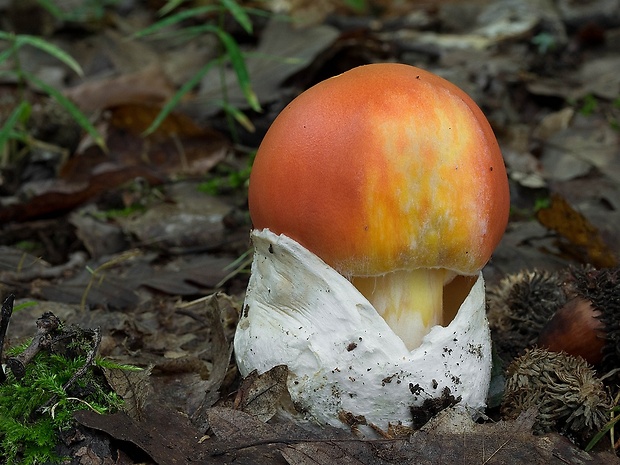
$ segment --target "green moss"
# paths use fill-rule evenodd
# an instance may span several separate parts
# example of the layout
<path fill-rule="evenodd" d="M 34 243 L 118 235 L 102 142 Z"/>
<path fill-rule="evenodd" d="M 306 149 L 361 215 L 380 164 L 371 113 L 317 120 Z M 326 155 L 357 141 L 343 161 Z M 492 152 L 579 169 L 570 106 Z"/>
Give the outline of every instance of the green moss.
<path fill-rule="evenodd" d="M 592 94 L 589 94 L 584 97 L 579 111 L 582 115 L 587 116 L 592 115 L 597 109 L 599 105 L 598 99 Z"/>
<path fill-rule="evenodd" d="M 247 189 L 252 166 L 256 155 L 256 151 L 252 151 L 248 156 L 246 164 L 240 168 L 236 168 L 222 163 L 215 168 L 212 174 L 212 178 L 198 185 L 198 191 L 212 195 L 216 195 L 233 191 L 237 191 Z"/>
<path fill-rule="evenodd" d="M 26 367 L 25 376 L 19 380 L 9 371 L 6 381 L 0 387 L 0 458 L 0 464 L 34 464 L 59 461 L 63 458 L 57 455 L 56 448 L 59 433 L 69 429 L 74 425 L 73 412 L 89 408 L 99 413 L 106 413 L 118 409 L 122 403 L 122 399 L 111 390 L 98 369 L 99 361 L 64 391 L 63 387 L 84 364 L 87 358 L 83 356 L 72 358 L 42 351 Z M 9 350 L 9 356 L 15 356 L 24 351 L 26 344 Z"/>
<path fill-rule="evenodd" d="M 137 203 L 118 209 L 110 209 L 103 212 L 98 212 L 92 213 L 95 217 L 105 221 L 106 220 L 118 218 L 126 218 L 131 216 L 137 213 L 142 213 L 146 211 L 146 206 L 138 203 Z"/>

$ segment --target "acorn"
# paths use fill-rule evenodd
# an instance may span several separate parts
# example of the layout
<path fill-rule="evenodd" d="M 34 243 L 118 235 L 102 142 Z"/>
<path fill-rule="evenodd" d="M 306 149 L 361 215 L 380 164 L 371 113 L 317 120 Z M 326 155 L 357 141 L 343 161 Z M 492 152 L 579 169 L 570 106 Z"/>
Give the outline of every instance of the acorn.
<path fill-rule="evenodd" d="M 593 368 L 582 358 L 569 355 L 563 352 L 552 352 L 545 349 L 536 348 L 527 351 L 511 363 L 507 371 L 507 379 L 501 407 L 501 412 L 504 419 L 515 419 L 522 413 L 532 408 L 538 409 L 532 430 L 536 435 L 556 431 L 565 435 L 581 445 L 585 445 L 602 427 L 609 419 L 609 410 L 612 404 L 609 393 Z"/>
<path fill-rule="evenodd" d="M 600 373 L 605 373 L 620 367 L 620 267 L 606 269 L 572 268 L 565 289 L 568 300 L 541 329 L 537 342 L 539 346 L 554 351 L 562 351 L 575 356 L 580 356 L 597 368 Z"/>
<path fill-rule="evenodd" d="M 488 306 L 487 315 L 493 339 L 494 348 L 502 360 L 509 362 L 516 357 L 523 354 L 526 349 L 536 344 L 540 332 L 558 309 L 564 306 L 567 301 L 564 285 L 565 277 L 563 273 L 552 272 L 541 270 L 523 271 L 507 276 L 498 284 L 487 291 L 487 302 Z"/>

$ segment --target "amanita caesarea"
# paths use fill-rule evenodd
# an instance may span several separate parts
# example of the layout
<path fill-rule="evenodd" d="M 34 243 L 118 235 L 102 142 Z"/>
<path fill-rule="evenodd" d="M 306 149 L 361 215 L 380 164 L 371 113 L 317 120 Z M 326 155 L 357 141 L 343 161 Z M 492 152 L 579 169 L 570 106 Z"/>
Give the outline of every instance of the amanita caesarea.
<path fill-rule="evenodd" d="M 296 405 L 320 423 L 342 426 L 338 414 L 346 411 L 384 428 L 391 423 L 411 424 L 411 408 L 448 392 L 460 400 L 459 405 L 476 410 L 485 406 L 491 367 L 490 337 L 485 314 L 484 283 L 480 272 L 500 239 L 508 221 L 509 199 L 507 177 L 501 154 L 489 123 L 471 98 L 453 84 L 426 71 L 403 64 L 376 64 L 359 67 L 324 81 L 304 92 L 285 108 L 270 127 L 258 151 L 250 178 L 249 197 L 255 253 L 245 302 L 235 338 L 236 359 L 242 375 L 284 364 L 289 368 L 288 388 Z"/>

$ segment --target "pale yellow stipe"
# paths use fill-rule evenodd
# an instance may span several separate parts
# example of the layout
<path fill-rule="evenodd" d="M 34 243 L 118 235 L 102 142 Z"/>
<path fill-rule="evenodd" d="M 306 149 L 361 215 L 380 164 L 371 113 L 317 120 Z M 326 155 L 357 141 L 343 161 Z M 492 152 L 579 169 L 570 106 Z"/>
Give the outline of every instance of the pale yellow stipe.
<path fill-rule="evenodd" d="M 421 269 L 393 271 L 380 276 L 366 277 L 354 277 L 350 280 L 355 286 L 369 301 L 392 329 L 401 339 L 410 351 L 421 344 L 423 338 L 434 325 L 443 325 L 443 285 L 455 275 L 444 269 Z"/>

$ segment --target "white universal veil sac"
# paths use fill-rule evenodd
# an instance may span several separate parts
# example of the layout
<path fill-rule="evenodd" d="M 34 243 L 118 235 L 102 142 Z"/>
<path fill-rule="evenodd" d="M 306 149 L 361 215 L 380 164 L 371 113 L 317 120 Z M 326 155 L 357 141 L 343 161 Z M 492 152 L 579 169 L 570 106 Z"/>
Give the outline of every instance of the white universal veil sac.
<path fill-rule="evenodd" d="M 420 346 L 410 351 L 362 294 L 346 279 L 313 253 L 285 235 L 277 235 L 265 229 L 251 233 L 255 250 L 250 280 L 234 343 L 237 364 L 243 377 L 255 370 L 262 373 L 278 365 L 287 365 L 289 370 L 287 385 L 292 399 L 308 419 L 327 425 L 346 427 L 339 419 L 339 414 L 345 412 L 364 417 L 366 421 L 384 429 L 390 424 L 412 425 L 411 407 L 421 406 L 425 400 L 450 395 L 458 400 L 457 408 L 469 410 L 473 417 L 485 407 L 492 367 L 491 342 L 485 310 L 484 280 L 481 273 L 453 319 L 445 326 L 434 326 L 424 338 Z"/>

